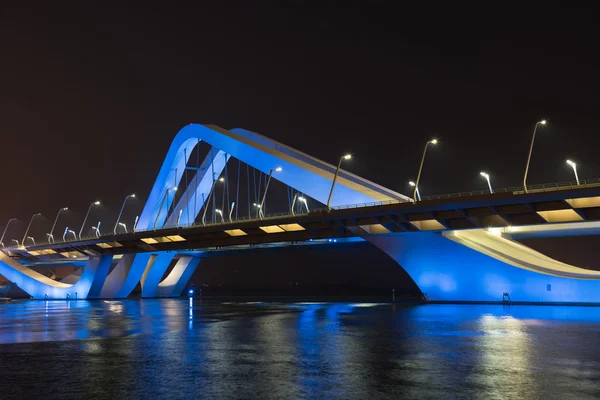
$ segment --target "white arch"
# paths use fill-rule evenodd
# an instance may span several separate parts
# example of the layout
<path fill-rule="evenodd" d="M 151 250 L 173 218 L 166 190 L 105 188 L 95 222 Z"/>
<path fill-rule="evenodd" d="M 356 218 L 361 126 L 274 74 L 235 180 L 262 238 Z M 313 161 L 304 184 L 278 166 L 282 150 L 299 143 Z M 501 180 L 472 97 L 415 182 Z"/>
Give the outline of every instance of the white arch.
<path fill-rule="evenodd" d="M 276 174 L 274 178 L 304 193 L 322 203 L 326 204 L 336 167 L 258 134 L 241 129 L 235 129 L 228 131 L 213 125 L 190 124 L 179 131 L 170 147 L 137 225 L 137 230 L 152 230 L 156 220 L 159 228 L 167 217 L 162 215 L 163 210 L 168 209 L 170 204 L 168 190 L 179 185 L 191 153 L 199 141 L 205 142 L 217 149 L 267 174 L 277 167 L 282 167 L 282 171 Z M 410 201 L 407 197 L 341 169 L 331 203 L 332 206 L 393 200 Z M 222 169 L 216 168 L 215 173 L 220 173 Z"/>

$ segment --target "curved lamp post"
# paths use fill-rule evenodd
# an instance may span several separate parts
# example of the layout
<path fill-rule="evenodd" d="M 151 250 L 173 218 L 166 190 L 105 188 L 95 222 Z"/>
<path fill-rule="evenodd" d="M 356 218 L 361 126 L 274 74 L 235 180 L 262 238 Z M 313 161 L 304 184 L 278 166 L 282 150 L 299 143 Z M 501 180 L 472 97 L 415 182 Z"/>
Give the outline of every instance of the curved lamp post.
<path fill-rule="evenodd" d="M 493 191 L 490 180 L 490 175 L 488 173 L 484 172 L 480 172 L 480 175 L 485 178 L 488 184 L 488 186 L 491 194 Z"/>
<path fill-rule="evenodd" d="M 51 233 L 47 234 L 49 242 L 51 241 L 53 244 L 54 242 L 53 232 L 56 226 L 58 220 L 60 216 L 63 211 L 67 211 L 68 209 L 69 208 L 65 207 L 59 210 L 56 217 L 50 232 Z"/>
<path fill-rule="evenodd" d="M 436 138 L 427 142 L 424 148 L 423 154 L 418 173 L 416 182 L 414 188 L 413 194 L 413 198 L 414 202 L 416 202 L 418 197 L 417 196 L 417 192 L 421 174 L 426 154 L 429 145 L 431 144 L 435 145 L 439 142 Z"/>
<path fill-rule="evenodd" d="M 16 218 L 11 218 L 7 223 L 3 232 L 2 237 L 0 237 L 0 244 L 4 249 L 4 245 L 3 240 L 9 226 L 11 222 L 15 221 L 18 219 Z"/>
<path fill-rule="evenodd" d="M 24 247 L 24 244 L 33 221 L 35 217 L 40 216 L 41 216 L 41 213 L 37 213 L 33 215 L 32 218 L 31 218 L 24 236 L 21 242 Z"/>
<path fill-rule="evenodd" d="M 576 165 L 576 163 L 570 160 L 566 160 L 566 163 L 570 166 L 571 166 L 574 172 L 575 178 L 578 186 L 579 184 L 580 186 L 580 182 L 578 176 Z"/>
<path fill-rule="evenodd" d="M 36 245 L 35 240 L 32 236 L 27 236 L 29 237 L 25 238 L 31 240 L 34 246 Z M 23 246 L 25 246 L 25 242 L 23 242 Z"/>
<path fill-rule="evenodd" d="M 215 209 L 215 212 L 219 214 L 221 218 L 223 224 L 225 222 L 222 210 L 219 209 Z"/>
<path fill-rule="evenodd" d="M 523 180 L 523 184 L 524 192 L 527 193 L 527 186 L 526 182 L 529 168 L 532 151 L 536 135 L 537 129 L 539 125 L 546 125 L 547 121 L 546 120 L 543 120 L 536 122 L 533 132 L 532 138 L 529 151 L 525 172 Z"/>
<path fill-rule="evenodd" d="M 80 241 L 81 239 L 82 232 L 87 221 L 89 215 L 93 206 L 96 205 L 100 205 L 100 201 L 96 201 L 92 203 L 91 203 L 89 207 L 85 217 L 79 233 L 79 237 Z M 76 237 L 77 239 L 77 236 Z"/>
<path fill-rule="evenodd" d="M 413 190 L 415 190 L 418 201 L 421 201 L 421 198 L 420 193 L 418 187 L 417 187 L 415 182 L 411 181 L 409 181 L 409 184 L 410 186 L 416 188 Z"/>
<path fill-rule="evenodd" d="M 95 232 L 96 233 L 96 237 L 99 238 L 101 236 L 100 229 L 101 221 L 99 221 L 97 225 L 98 226 L 92 226 L 92 228 Z"/>
<path fill-rule="evenodd" d="M 331 206 L 330 205 L 334 189 L 342 162 L 344 160 L 349 160 L 353 157 L 352 156 L 351 154 L 346 154 L 340 158 L 339 162 L 337 166 L 336 170 L 332 183 L 328 199 L 327 204 L 328 209 L 331 210 Z"/>
<path fill-rule="evenodd" d="M 135 198 L 135 194 L 131 194 L 127 196 L 126 196 L 123 203 L 121 208 L 116 222 L 114 227 L 113 234 L 116 235 L 117 227 L 119 226 L 119 222 L 123 212 L 125 206 L 129 198 Z"/>

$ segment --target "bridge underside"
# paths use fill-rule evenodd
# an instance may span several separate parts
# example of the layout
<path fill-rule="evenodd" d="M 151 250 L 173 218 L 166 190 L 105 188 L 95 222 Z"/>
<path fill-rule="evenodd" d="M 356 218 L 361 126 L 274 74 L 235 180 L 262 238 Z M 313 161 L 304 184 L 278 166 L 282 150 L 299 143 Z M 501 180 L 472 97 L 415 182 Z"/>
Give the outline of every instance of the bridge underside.
<path fill-rule="evenodd" d="M 452 302 L 500 302 L 504 293 L 508 293 L 513 302 L 549 303 L 600 303 L 600 272 L 578 268 L 561 263 L 533 250 L 504 238 L 491 239 L 493 235 L 483 230 L 460 232 L 458 237 L 431 232 L 425 232 L 416 234 L 376 235 L 365 238 L 370 242 L 385 252 L 407 271 L 429 301 Z M 460 236 L 466 233 L 469 239 Z"/>

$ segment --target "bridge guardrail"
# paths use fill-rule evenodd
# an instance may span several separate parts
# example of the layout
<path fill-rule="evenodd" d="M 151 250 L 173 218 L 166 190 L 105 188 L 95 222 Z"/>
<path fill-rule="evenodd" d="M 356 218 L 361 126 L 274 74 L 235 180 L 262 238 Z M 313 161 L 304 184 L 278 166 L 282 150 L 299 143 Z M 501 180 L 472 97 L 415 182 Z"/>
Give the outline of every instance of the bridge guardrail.
<path fill-rule="evenodd" d="M 581 180 L 579 182 L 573 181 L 533 185 L 527 185 L 527 193 L 535 193 L 556 191 L 569 189 L 580 188 L 600 187 L 600 177 L 595 179 Z M 249 216 L 243 216 L 234 218 L 230 221 L 202 224 L 195 223 L 180 226 L 179 229 L 186 229 L 201 226 L 214 226 L 236 222 L 240 222 L 275 219 L 288 216 L 306 215 L 306 212 L 299 212 L 294 214 L 287 212 L 282 212 L 265 215 L 261 218 Z M 491 194 L 490 190 L 480 190 L 476 191 L 462 192 L 428 196 L 422 196 L 420 201 L 460 198 Z M 352 209 L 403 203 L 403 201 L 397 200 L 389 200 L 376 202 L 352 204 L 331 207 L 334 210 Z M 523 186 L 506 188 L 494 189 L 493 194 L 502 193 L 510 193 L 514 195 L 524 194 Z M 76 242 L 83 240 L 93 240 L 98 238 L 95 236 L 88 236 L 81 239 L 63 240 L 57 240 L 52 243 L 58 244 Z M 325 212 L 329 211 L 328 208 L 315 208 L 309 213 Z M 21 246 L 6 246 L 5 250 L 16 249 L 25 249 Z M 107 239 L 116 236 L 112 234 L 106 234 L 99 237 Z M 36 246 L 52 244 L 48 242 L 38 242 Z M 154 229 L 148 229 L 146 230 L 135 230 L 135 232 L 150 232 Z M 174 226 L 168 228 L 177 228 Z"/>

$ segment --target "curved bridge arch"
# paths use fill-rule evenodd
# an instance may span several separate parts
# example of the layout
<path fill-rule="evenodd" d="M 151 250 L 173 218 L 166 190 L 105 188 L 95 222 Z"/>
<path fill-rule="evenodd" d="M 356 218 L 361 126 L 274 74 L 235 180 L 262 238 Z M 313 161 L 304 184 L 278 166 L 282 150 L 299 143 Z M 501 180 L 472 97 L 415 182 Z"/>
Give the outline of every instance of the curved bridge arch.
<path fill-rule="evenodd" d="M 168 215 L 162 215 L 163 208 L 169 209 L 170 203 L 169 190 L 179 185 L 183 176 L 185 168 L 195 146 L 200 142 L 205 142 L 224 154 L 227 159 L 219 163 L 221 155 L 217 155 L 211 158 L 211 168 L 217 174 L 221 173 L 229 156 L 234 157 L 266 174 L 276 167 L 282 167 L 282 171 L 278 173 L 274 178 L 304 193 L 322 203 L 326 204 L 336 167 L 256 133 L 241 129 L 233 129 L 229 131 L 213 125 L 190 124 L 180 130 L 172 142 L 136 227 L 137 230 L 152 230 L 155 226 L 162 227 Z M 408 197 L 343 170 L 340 171 L 331 202 L 332 206 L 393 200 L 410 201 Z M 194 221 L 195 216 L 186 222 Z M 208 181 L 212 184 L 213 176 Z M 201 207 L 196 207 L 198 213 Z M 184 217 L 189 213 L 183 212 Z"/>

